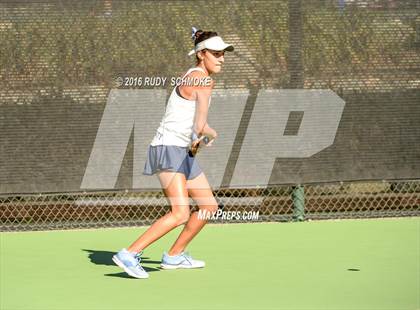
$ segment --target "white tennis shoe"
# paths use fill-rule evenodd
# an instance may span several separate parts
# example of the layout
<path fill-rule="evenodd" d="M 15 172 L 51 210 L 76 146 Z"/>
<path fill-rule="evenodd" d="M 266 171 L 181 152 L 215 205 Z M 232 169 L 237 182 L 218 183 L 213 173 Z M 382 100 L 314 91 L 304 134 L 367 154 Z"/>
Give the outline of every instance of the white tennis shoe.
<path fill-rule="evenodd" d="M 113 256 L 112 259 L 114 263 L 124 270 L 127 274 L 135 278 L 147 279 L 149 275 L 143 268 L 140 263 L 141 257 L 142 252 L 136 254 L 129 252 L 125 249 L 123 249 Z"/>
<path fill-rule="evenodd" d="M 168 255 L 165 251 L 162 258 L 161 268 L 164 269 L 185 269 L 202 268 L 205 266 L 205 262 L 203 261 L 193 259 L 187 252 L 183 252 L 177 255 L 173 256 Z"/>

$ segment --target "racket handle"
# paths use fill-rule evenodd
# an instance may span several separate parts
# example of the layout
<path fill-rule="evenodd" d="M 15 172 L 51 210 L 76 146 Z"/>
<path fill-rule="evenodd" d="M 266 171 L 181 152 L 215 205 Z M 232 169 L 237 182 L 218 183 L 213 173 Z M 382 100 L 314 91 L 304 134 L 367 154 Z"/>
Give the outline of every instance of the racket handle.
<path fill-rule="evenodd" d="M 188 153 L 190 157 L 194 157 L 198 152 L 201 147 L 200 148 L 200 143 L 202 142 L 207 145 L 211 140 L 208 136 L 202 136 L 200 139 L 199 137 L 200 141 L 199 140 L 198 144 L 194 151 L 193 151 L 191 147 L 188 151 Z"/>

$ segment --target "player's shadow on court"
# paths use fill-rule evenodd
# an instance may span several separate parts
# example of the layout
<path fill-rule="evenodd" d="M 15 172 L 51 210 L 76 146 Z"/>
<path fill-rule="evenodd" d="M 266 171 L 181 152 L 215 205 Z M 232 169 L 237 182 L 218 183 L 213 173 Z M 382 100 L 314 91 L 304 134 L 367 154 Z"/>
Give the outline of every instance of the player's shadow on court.
<path fill-rule="evenodd" d="M 112 256 L 117 253 L 108 251 L 102 251 L 87 249 L 81 249 L 88 253 L 88 257 L 92 263 L 97 264 L 95 265 L 113 266 L 117 267 L 112 260 Z M 160 261 L 151 260 L 147 257 L 142 257 L 141 262 L 145 264 L 153 264 L 160 265 Z M 127 278 L 132 278 L 124 272 L 113 274 L 106 274 L 106 276 L 120 277 Z M 145 271 L 150 272 L 160 271 L 161 269 L 144 266 Z"/>

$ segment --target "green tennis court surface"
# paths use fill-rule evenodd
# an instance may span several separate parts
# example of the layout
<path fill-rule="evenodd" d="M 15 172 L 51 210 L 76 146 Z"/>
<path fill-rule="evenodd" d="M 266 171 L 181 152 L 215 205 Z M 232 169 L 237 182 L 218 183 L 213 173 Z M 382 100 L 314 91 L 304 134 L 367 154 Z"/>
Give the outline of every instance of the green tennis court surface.
<path fill-rule="evenodd" d="M 144 228 L 107 229 L 98 230 L 9 233 L 1 233 L 0 309 L 204 309 L 413 309 L 420 309 L 419 297 L 420 293 L 420 218 L 395 219 L 324 221 L 297 223 L 275 223 L 208 225 L 192 243 L 189 250 L 196 258 L 206 260 L 206 269 L 196 270 L 177 270 L 167 271 L 158 269 L 162 251 L 167 249 L 176 236 L 177 230 L 166 236 L 145 251 L 145 265 L 151 276 L 147 281 L 129 278 L 111 262 L 112 253 L 133 241 Z"/>

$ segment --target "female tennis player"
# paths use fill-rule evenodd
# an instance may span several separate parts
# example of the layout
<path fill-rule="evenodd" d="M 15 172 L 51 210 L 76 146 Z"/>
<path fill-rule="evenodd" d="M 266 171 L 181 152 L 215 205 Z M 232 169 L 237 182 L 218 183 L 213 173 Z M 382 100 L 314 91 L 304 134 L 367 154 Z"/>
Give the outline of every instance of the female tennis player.
<path fill-rule="evenodd" d="M 204 137 L 209 139 L 207 146 L 211 145 L 217 136 L 216 131 L 210 127 L 207 121 L 208 111 L 214 82 L 210 76 L 221 71 L 224 60 L 224 51 L 233 51 L 233 46 L 224 42 L 216 32 L 197 30 L 193 28 L 194 49 L 188 55 L 196 55 L 196 67 L 189 69 L 183 76 L 181 85 L 175 86 L 168 101 L 167 108 L 156 134 L 148 148 L 148 152 L 143 174 L 150 175 L 157 174 L 163 190 L 171 205 L 171 211 L 156 221 L 136 240 L 128 248 L 123 249 L 113 256 L 113 261 L 129 275 L 136 278 L 149 278 L 148 274 L 142 267 L 140 263 L 143 250 L 157 240 L 179 225 L 185 224 L 184 228 L 168 252 L 163 254 L 161 268 L 166 269 L 191 268 L 201 268 L 205 266 L 204 262 L 192 258 L 185 250 L 189 243 L 200 231 L 206 223 L 205 219 L 200 219 L 197 212 L 190 214 L 189 195 L 202 211 L 213 213 L 217 211 L 218 205 L 207 179 L 200 167 L 194 154 Z"/>

